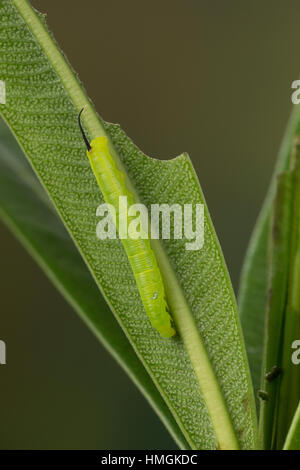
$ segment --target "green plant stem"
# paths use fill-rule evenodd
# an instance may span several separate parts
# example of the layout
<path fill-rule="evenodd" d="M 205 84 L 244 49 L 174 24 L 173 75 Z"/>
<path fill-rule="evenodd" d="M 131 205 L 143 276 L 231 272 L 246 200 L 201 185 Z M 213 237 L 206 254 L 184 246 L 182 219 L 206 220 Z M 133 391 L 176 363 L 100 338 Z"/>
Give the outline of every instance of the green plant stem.
<path fill-rule="evenodd" d="M 269 449 L 273 447 L 274 435 L 274 421 L 276 413 L 279 384 L 280 382 L 279 375 L 270 380 L 270 371 L 281 363 L 281 345 L 284 320 L 284 314 L 287 295 L 288 273 L 289 266 L 292 198 L 293 178 L 291 172 L 285 172 L 278 176 L 276 197 L 274 203 L 270 234 L 270 251 L 269 284 L 268 289 L 265 345 L 264 356 L 264 364 L 262 370 L 262 375 L 261 388 L 267 393 L 267 400 L 261 400 L 260 429 L 260 441 L 262 449 Z"/>
<path fill-rule="evenodd" d="M 265 303 L 267 288 L 267 251 L 271 206 L 276 190 L 276 179 L 278 174 L 289 169 L 289 163 L 294 137 L 300 130 L 300 105 L 294 105 L 289 119 L 279 151 L 276 164 L 268 191 L 250 240 L 244 262 L 241 276 L 238 302 L 251 372 L 255 391 L 260 387 L 262 368 L 263 346 L 265 335 L 264 324 L 265 326 Z"/>
<path fill-rule="evenodd" d="M 292 221 L 292 231 L 289 274 L 287 308 L 286 306 L 282 359 L 282 363 L 283 375 L 281 380 L 277 428 L 277 448 L 282 448 L 299 401 L 300 391 L 300 367 L 292 363 L 291 359 L 292 351 L 291 347 L 294 340 L 300 338 L 300 142 L 298 138 L 295 147 L 295 151 L 293 156 L 292 163 L 294 170 L 293 212 Z"/>

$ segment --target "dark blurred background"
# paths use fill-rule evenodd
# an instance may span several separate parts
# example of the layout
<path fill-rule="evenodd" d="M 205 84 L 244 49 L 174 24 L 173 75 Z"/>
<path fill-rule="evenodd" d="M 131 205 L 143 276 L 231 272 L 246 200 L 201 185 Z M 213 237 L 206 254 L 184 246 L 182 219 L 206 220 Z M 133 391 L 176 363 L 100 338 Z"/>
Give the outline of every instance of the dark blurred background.
<path fill-rule="evenodd" d="M 291 82 L 297 78 L 300 70 L 300 4 L 298 0 L 225 0 L 130 0 L 124 1 L 80 0 L 34 0 L 32 5 L 48 15 L 48 24 L 81 79 L 103 118 L 120 124 L 143 151 L 158 158 L 171 158 L 183 151 L 188 151 L 194 163 L 215 225 L 236 291 L 242 262 L 253 225 L 262 203 L 291 106 Z M 0 448 L 34 448 L 170 449 L 176 446 L 152 410 L 124 373 L 84 325 L 2 223 L 0 229 L 1 257 L 1 319 L 0 338 L 7 342 L 7 366 L 0 366 Z"/>

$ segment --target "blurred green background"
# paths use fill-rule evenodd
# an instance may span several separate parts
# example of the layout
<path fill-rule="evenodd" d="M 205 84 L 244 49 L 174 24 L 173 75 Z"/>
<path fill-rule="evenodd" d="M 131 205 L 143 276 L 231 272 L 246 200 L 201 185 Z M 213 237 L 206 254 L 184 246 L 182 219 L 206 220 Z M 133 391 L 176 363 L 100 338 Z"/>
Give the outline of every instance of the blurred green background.
<path fill-rule="evenodd" d="M 49 26 L 80 77 L 103 119 L 120 124 L 143 151 L 158 158 L 171 158 L 185 150 L 189 152 L 199 176 L 236 290 L 241 266 L 251 231 L 265 194 L 285 125 L 291 109 L 291 82 L 297 78 L 300 67 L 299 0 L 257 0 L 246 1 L 236 0 L 134 0 L 106 2 L 99 0 L 53 0 L 49 1 L 35 0 L 31 3 L 41 11 L 47 13 Z M 152 410 L 124 373 L 83 324 L 3 224 L 0 224 L 1 262 L 0 280 L 1 284 L 0 337 L 7 343 L 7 366 L 0 366 L 0 449 L 28 448 L 173 449 L 175 445 Z"/>

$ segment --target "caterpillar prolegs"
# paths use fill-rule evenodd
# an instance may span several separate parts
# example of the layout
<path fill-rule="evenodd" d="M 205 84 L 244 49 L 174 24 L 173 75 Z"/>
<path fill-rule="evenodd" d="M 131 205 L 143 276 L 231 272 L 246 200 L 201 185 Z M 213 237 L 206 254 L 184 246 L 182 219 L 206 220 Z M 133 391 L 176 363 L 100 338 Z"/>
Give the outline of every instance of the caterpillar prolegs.
<path fill-rule="evenodd" d="M 156 258 L 150 244 L 149 239 L 145 238 L 132 239 L 128 237 L 121 239 L 135 278 L 140 295 L 147 315 L 153 327 L 159 332 L 162 337 L 167 338 L 171 337 L 176 333 L 171 323 L 171 318 L 168 312 L 164 286 L 160 270 L 158 266 Z M 131 205 L 136 203 L 134 196 L 128 189 L 125 182 L 125 175 L 117 169 L 115 162 L 109 151 L 107 137 L 103 136 L 98 137 L 89 142 L 83 130 L 80 119 L 83 108 L 80 112 L 78 118 L 79 126 L 85 143 L 87 147 L 87 155 L 94 174 L 105 201 L 108 204 L 114 207 L 116 214 L 116 227 L 119 232 L 119 198 L 123 196 L 127 197 L 128 204 Z M 127 227 L 133 218 L 128 215 L 126 210 Z"/>

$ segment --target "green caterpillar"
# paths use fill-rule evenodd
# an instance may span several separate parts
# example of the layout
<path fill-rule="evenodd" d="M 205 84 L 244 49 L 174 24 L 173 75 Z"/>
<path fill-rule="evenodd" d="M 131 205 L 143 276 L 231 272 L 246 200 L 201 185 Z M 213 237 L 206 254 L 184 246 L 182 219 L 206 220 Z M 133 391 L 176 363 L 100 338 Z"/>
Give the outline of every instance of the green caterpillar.
<path fill-rule="evenodd" d="M 144 307 L 148 317 L 153 327 L 159 332 L 162 337 L 167 338 L 171 337 L 176 333 L 171 323 L 171 318 L 168 312 L 167 307 L 165 291 L 161 274 L 154 253 L 151 248 L 150 242 L 148 238 L 143 238 L 133 239 L 128 237 L 121 239 L 135 278 Z M 119 231 L 119 198 L 126 195 L 129 206 L 135 203 L 134 196 L 127 188 L 125 182 L 125 175 L 117 169 L 116 165 L 109 151 L 107 137 L 102 136 L 96 138 L 89 143 L 82 127 L 80 118 L 84 108 L 80 112 L 78 118 L 78 122 L 85 143 L 87 147 L 87 154 L 93 171 L 106 203 L 111 205 L 115 208 L 116 214 L 116 227 Z M 134 217 L 130 217 L 126 210 L 127 226 Z"/>

